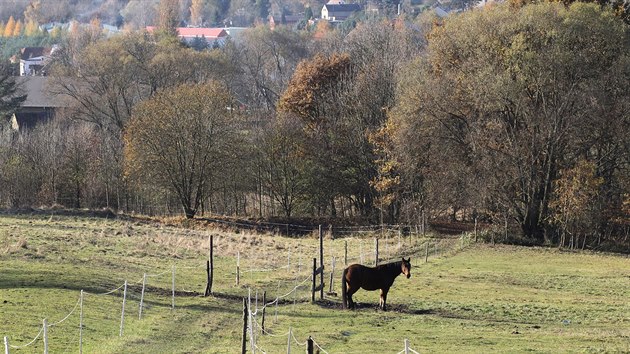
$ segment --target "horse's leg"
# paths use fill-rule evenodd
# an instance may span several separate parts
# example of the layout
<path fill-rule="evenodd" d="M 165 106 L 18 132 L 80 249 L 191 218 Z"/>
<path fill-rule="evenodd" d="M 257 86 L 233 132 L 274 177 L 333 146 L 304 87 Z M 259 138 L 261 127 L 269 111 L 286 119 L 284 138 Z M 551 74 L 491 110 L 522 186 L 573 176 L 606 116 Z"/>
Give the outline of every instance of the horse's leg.
<path fill-rule="evenodd" d="M 359 288 L 358 286 L 354 286 L 349 284 L 349 286 L 347 290 L 347 299 L 349 304 L 349 308 L 351 309 L 355 309 L 355 303 L 352 298 L 352 296 Z"/>
<path fill-rule="evenodd" d="M 389 290 L 389 288 L 383 288 L 385 289 L 381 289 L 381 301 L 382 307 L 380 308 L 384 311 L 386 311 L 386 304 L 387 294 Z"/>

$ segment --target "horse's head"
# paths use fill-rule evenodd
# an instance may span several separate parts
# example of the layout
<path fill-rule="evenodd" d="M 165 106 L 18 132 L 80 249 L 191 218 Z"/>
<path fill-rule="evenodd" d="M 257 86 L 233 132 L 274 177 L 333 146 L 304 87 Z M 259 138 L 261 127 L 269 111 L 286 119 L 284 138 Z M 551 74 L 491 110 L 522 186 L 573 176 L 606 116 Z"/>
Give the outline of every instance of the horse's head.
<path fill-rule="evenodd" d="M 403 274 L 406 275 L 407 278 L 410 278 L 411 274 L 411 269 L 410 258 L 406 259 L 406 261 L 404 257 L 402 258 L 401 269 Z"/>

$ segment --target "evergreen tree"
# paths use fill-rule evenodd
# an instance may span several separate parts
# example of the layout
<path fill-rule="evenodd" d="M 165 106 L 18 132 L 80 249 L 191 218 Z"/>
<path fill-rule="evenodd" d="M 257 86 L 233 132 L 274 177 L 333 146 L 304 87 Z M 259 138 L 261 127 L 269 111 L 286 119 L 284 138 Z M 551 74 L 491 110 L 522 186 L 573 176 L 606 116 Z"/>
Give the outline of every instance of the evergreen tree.
<path fill-rule="evenodd" d="M 259 17 L 265 21 L 266 21 L 269 16 L 269 12 L 270 4 L 269 0 L 256 0 L 256 5 L 258 12 Z"/>
<path fill-rule="evenodd" d="M 0 126 L 6 124 L 11 116 L 26 99 L 26 95 L 22 94 L 20 89 L 11 73 L 10 66 L 4 62 L 0 62 Z"/>
<path fill-rule="evenodd" d="M 308 21 L 312 19 L 314 15 L 313 16 L 313 12 L 310 6 L 309 6 L 305 8 L 304 18 L 307 22 Z"/>
<path fill-rule="evenodd" d="M 202 51 L 208 49 L 209 45 L 207 40 L 204 35 L 200 37 L 196 37 L 191 41 L 190 46 L 192 48 L 196 50 L 197 51 Z"/>

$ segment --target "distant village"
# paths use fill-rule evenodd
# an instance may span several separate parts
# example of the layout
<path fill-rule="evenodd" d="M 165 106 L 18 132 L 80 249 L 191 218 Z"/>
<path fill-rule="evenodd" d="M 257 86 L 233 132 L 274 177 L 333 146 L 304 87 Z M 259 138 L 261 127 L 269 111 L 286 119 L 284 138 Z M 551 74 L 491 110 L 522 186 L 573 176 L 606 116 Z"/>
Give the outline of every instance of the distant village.
<path fill-rule="evenodd" d="M 21 109 L 11 118 L 13 130 L 34 126 L 38 122 L 43 122 L 53 117 L 55 109 L 63 106 L 63 100 L 56 99 L 53 94 L 47 91 L 47 79 L 48 65 L 51 61 L 58 46 L 54 45 L 49 47 L 27 47 L 23 48 L 9 59 L 11 63 L 19 69 L 14 72 L 15 76 L 25 77 L 19 80 L 27 95 L 27 100 L 22 104 Z M 370 2 L 365 6 L 355 3 L 346 3 L 342 0 L 331 0 L 322 6 L 320 14 L 311 17 L 303 13 L 296 15 L 269 15 L 266 24 L 272 30 L 279 26 L 284 26 L 298 31 L 301 26 L 309 26 L 314 28 L 319 23 L 324 23 L 332 28 L 340 25 L 353 16 L 364 15 L 381 15 L 384 9 L 376 3 Z M 201 49 L 222 47 L 228 39 L 238 41 L 243 32 L 251 27 L 226 26 L 222 27 L 202 27 L 189 26 L 176 28 L 180 41 L 188 46 Z M 42 33 L 51 34 L 55 32 L 70 32 L 74 30 L 73 26 L 86 27 L 93 26 L 95 23 L 80 23 L 76 21 L 65 23 L 53 22 L 38 26 Z M 428 9 L 433 15 L 439 18 L 444 18 L 450 14 L 460 12 L 463 8 L 452 3 L 443 3 L 438 1 Z M 117 36 L 125 31 L 121 28 L 108 24 L 97 23 L 105 37 Z M 143 29 L 152 34 L 156 31 L 157 26 L 147 26 Z M 402 11 L 400 3 L 396 10 L 395 16 L 400 16 Z M 484 1 L 476 5 L 481 6 L 486 5 Z"/>

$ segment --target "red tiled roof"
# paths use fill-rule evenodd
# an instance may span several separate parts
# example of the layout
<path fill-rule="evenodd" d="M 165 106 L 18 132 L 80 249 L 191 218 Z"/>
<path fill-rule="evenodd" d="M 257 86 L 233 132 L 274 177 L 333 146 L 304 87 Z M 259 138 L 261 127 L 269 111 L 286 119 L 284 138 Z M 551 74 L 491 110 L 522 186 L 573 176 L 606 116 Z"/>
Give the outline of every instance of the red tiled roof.
<path fill-rule="evenodd" d="M 199 28 L 179 27 L 177 29 L 179 37 L 186 38 L 202 37 L 209 38 L 221 38 L 227 36 L 227 32 L 222 28 Z M 151 33 L 155 31 L 156 27 L 152 26 L 146 26 L 147 31 Z"/>

